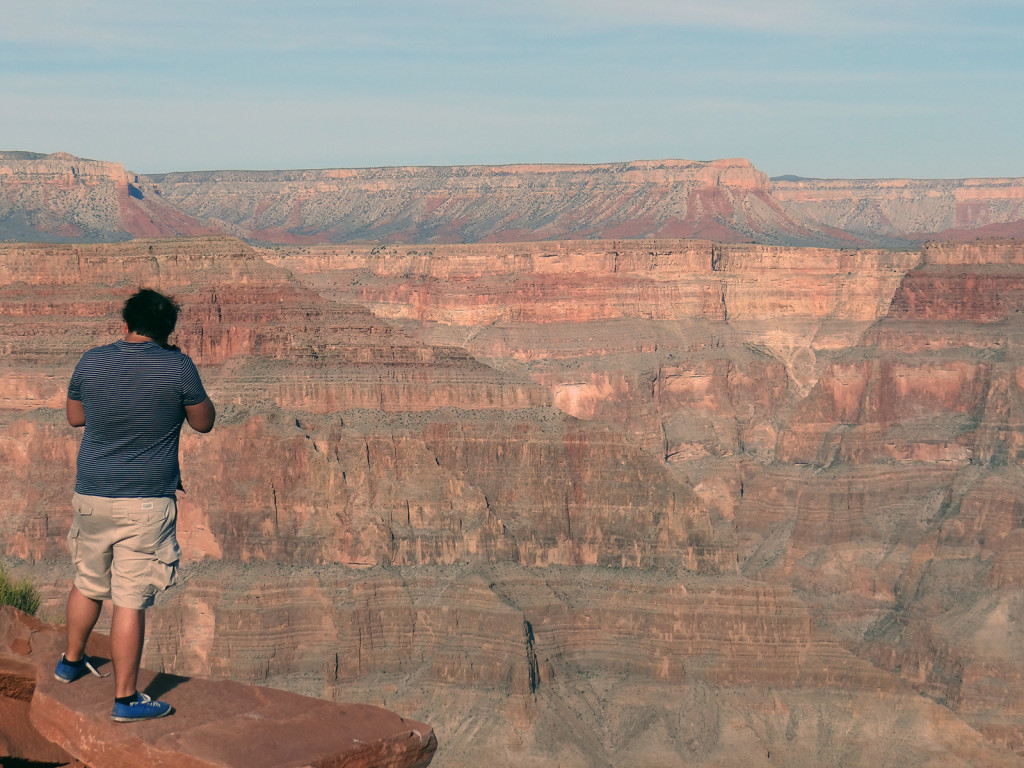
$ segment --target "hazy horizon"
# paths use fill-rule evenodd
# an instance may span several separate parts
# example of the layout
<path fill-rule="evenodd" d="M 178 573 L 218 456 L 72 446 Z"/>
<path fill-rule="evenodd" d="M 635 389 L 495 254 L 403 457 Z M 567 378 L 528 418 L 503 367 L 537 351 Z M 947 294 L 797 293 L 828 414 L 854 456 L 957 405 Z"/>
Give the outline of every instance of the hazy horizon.
<path fill-rule="evenodd" d="M 527 0 L 512 6 L 494 1 L 438 0 L 432 3 L 302 1 L 285 6 L 261 0 L 230 4 L 190 0 L 168 5 L 42 0 L 0 11 L 0 90 L 7 114 L 0 128 L 0 149 L 69 154 L 121 163 L 135 172 L 150 174 L 195 170 L 248 170 L 533 164 L 603 164 L 637 160 L 746 158 L 766 174 L 824 178 L 951 178 L 1024 176 L 1024 151 L 1017 129 L 1024 117 L 1024 59 L 1019 53 L 1024 7 L 1011 0 L 919 0 L 848 2 L 726 0 L 711 7 L 687 1 Z"/>

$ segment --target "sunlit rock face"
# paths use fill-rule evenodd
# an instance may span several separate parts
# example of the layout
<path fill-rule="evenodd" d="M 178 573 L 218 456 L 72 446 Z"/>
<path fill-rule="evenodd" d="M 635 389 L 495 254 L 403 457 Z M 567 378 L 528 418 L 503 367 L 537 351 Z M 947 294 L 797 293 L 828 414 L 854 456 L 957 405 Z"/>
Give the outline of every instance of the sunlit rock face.
<path fill-rule="evenodd" d="M 214 238 L 98 246 L 2 246 L 0 473 L 13 494 L 0 516 L 0 545 L 17 573 L 33 574 L 54 613 L 68 582 L 64 549 L 77 436 L 62 420 L 63 390 L 82 349 L 118 337 L 118 303 L 142 283 L 173 292 L 186 308 L 177 341 L 197 362 L 221 416 L 211 435 L 184 434 L 180 531 L 189 577 L 154 610 L 147 662 L 173 671 L 264 680 L 305 693 L 381 703 L 434 725 L 441 746 L 434 765 L 462 765 L 469 755 L 507 765 L 679 760 L 743 766 L 769 752 L 798 764 L 880 765 L 908 748 L 923 765 L 1014 764 L 1024 730 L 1017 682 L 1024 673 L 1014 632 L 1024 613 L 1018 592 L 1024 579 L 1020 468 L 1022 249 L 1012 241 L 893 250 L 833 250 L 661 240 L 496 244 L 472 246 L 330 246 L 269 250 Z"/>
<path fill-rule="evenodd" d="M 457 243 L 468 242 L 512 242 L 574 238 L 702 237 L 725 241 L 833 244 L 860 242 L 858 238 L 785 213 L 772 195 L 768 177 L 743 158 L 702 161 L 666 159 L 585 165 L 575 164 L 337 169 L 289 171 L 203 171 L 154 175 L 147 180 L 160 199 L 199 219 L 222 222 L 258 243 L 299 244 L 353 242 Z"/>

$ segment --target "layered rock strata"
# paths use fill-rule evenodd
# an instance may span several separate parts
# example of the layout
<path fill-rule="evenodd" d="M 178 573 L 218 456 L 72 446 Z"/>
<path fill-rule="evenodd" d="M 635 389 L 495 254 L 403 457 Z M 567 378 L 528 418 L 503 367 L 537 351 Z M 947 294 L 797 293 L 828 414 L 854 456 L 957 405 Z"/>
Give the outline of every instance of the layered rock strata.
<path fill-rule="evenodd" d="M 573 238 L 706 237 L 729 241 L 761 240 L 766 242 L 835 243 L 851 239 L 842 232 L 823 231 L 811 222 L 786 215 L 772 197 L 768 177 L 741 158 L 710 161 L 670 160 L 588 165 L 536 165 L 347 169 L 260 172 L 232 171 L 173 173 L 150 177 L 155 191 L 164 199 L 197 218 L 224 221 L 245 231 L 251 239 L 263 243 L 383 242 L 506 242 Z"/>
<path fill-rule="evenodd" d="M 200 439 L 186 432 L 182 445 L 185 488 L 181 528 L 197 531 L 194 545 L 186 533 L 186 545 L 201 554 L 212 536 L 211 551 L 231 558 L 361 564 L 448 563 L 479 555 L 528 564 L 585 563 L 616 565 L 684 564 L 696 568 L 736 568 L 728 547 L 711 546 L 709 517 L 690 491 L 618 433 L 572 419 L 551 406 L 546 389 L 481 364 L 459 349 L 416 342 L 356 305 L 339 305 L 322 299 L 236 241 L 209 240 L 99 247 L 8 247 L 3 251 L 8 283 L 0 287 L 3 314 L 10 319 L 0 337 L 10 389 L 0 447 L 5 482 L 24 490 L 3 520 L 4 553 L 26 558 L 59 556 L 64 546 L 56 532 L 68 521 L 50 511 L 66 508 L 60 496 L 71 486 L 76 435 L 60 423 L 66 380 L 81 349 L 115 338 L 117 303 L 139 284 L 158 284 L 185 303 L 185 317 L 175 339 L 193 356 L 222 415 L 215 435 Z M 642 543 L 625 509 L 644 519 Z M 49 275 L 38 269 L 43 253 L 53 268 Z M 59 345 L 62 353 L 44 355 L 46 345 Z"/>
<path fill-rule="evenodd" d="M 342 701 L 366 701 L 433 720 L 441 746 L 432 764 L 455 766 L 480 764 L 655 765 L 686 761 L 701 765 L 739 766 L 770 758 L 788 765 L 877 765 L 903 760 L 926 766 L 1020 765 L 1013 754 L 990 743 L 946 708 L 918 695 L 905 681 L 862 660 L 816 629 L 804 604 L 789 589 L 735 577 L 709 577 L 681 572 L 475 564 L 355 571 L 333 567 L 288 567 L 220 561 L 188 566 L 183 587 L 150 614 L 149 664 L 185 676 L 224 675 Z M 50 582 L 38 563 L 35 571 L 49 603 L 63 577 Z"/>

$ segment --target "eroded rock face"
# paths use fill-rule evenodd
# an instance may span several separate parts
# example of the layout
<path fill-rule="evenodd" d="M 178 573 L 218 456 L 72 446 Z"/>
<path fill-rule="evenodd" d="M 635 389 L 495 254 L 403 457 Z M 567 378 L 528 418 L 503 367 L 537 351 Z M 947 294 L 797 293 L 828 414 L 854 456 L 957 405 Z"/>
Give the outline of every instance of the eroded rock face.
<path fill-rule="evenodd" d="M 345 701 L 369 701 L 435 718 L 441 745 L 434 763 L 462 767 L 489 759 L 503 766 L 560 761 L 574 765 L 689 762 L 731 766 L 770 757 L 790 765 L 877 765 L 901 759 L 932 766 L 1019 765 L 1013 754 L 988 742 L 947 709 L 919 695 L 905 681 L 858 658 L 815 629 L 805 606 L 789 589 L 739 578 L 621 569 L 477 565 L 364 570 L 236 564 L 222 561 L 191 567 L 183 587 L 152 613 L 147 658 L 156 667 L 176 670 L 152 681 L 157 686 L 179 681 L 181 676 L 231 676 Z M 209 727 L 200 727 L 195 738 L 160 736 L 156 746 L 189 745 L 190 753 L 210 749 Z M 181 715 L 200 706 L 179 685 L 171 691 Z"/>
<path fill-rule="evenodd" d="M 185 495 L 182 504 L 183 544 L 195 554 L 296 563 L 337 562 L 356 565 L 455 562 L 478 556 L 527 564 L 678 565 L 709 570 L 735 569 L 735 557 L 726 544 L 712 544 L 710 520 L 690 489 L 617 432 L 574 419 L 551 407 L 549 393 L 537 384 L 481 364 L 460 349 L 417 342 L 357 305 L 337 305 L 319 297 L 236 241 L 197 241 L 116 246 L 8 247 L 5 254 L 9 283 L 3 287 L 3 312 L 14 319 L 0 343 L 8 350 L 5 367 L 12 372 L 12 399 L 0 448 L 6 479 L 25 493 L 2 520 L 5 554 L 29 559 L 60 556 L 77 438 L 60 420 L 66 380 L 82 348 L 110 341 L 120 298 L 141 284 L 158 284 L 185 304 L 185 318 L 175 340 L 193 356 L 221 413 L 216 432 L 200 439 L 186 431 L 182 446 Z M 24 363 L 41 355 L 36 344 L 53 344 L 57 336 L 65 350 L 28 369 Z M 38 291 L 31 283 L 46 281 L 36 268 L 44 257 L 54 265 L 53 282 Z M 106 287 L 125 273 L 134 276 L 119 292 Z M 640 539 L 632 514 L 643 519 Z M 51 329 L 29 321 L 47 317 Z"/>
<path fill-rule="evenodd" d="M 0 517 L 0 542 L 17 574 L 33 574 L 53 612 L 67 587 L 63 548 L 76 439 L 60 412 L 66 378 L 83 348 L 115 337 L 117 304 L 141 282 L 168 289 L 186 306 L 179 342 L 196 360 L 221 414 L 214 433 L 183 438 L 182 544 L 193 563 L 181 588 L 153 611 L 147 663 L 180 674 L 228 675 L 342 700 L 356 695 L 433 723 L 452 753 L 434 764 L 621 764 L 628 760 L 748 765 L 769 753 L 792 764 L 878 765 L 911 754 L 922 765 L 1017 764 L 1024 723 L 1017 711 L 1023 539 L 1021 535 L 1020 244 L 934 245 L 915 251 L 805 249 L 658 240 L 463 246 L 347 246 L 258 251 L 225 239 L 98 246 L 6 246 L 0 261 L 4 384 L 0 447 L 2 483 L 18 489 Z"/>
<path fill-rule="evenodd" d="M 588 165 L 530 165 L 255 171 L 201 171 L 144 176 L 125 170 L 121 164 L 81 159 L 64 153 L 0 152 L 0 239 L 55 242 L 92 242 L 179 235 L 229 234 L 262 244 L 385 243 L 502 243 L 572 239 L 706 238 L 718 241 L 834 247 L 897 246 L 928 239 L 966 239 L 1021 236 L 1024 232 L 1024 181 L 1017 179 L 918 180 L 831 180 L 783 178 L 771 180 L 746 159 L 638 161 Z"/>

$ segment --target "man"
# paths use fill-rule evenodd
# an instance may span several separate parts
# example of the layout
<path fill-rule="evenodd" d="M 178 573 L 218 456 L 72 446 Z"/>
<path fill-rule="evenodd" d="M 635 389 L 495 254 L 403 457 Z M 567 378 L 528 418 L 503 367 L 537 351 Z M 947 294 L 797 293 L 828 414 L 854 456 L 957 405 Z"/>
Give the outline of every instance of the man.
<path fill-rule="evenodd" d="M 78 456 L 73 523 L 67 539 L 77 573 L 67 604 L 67 647 L 55 670 L 55 678 L 69 684 L 88 672 L 100 676 L 84 652 L 87 640 L 99 616 L 104 599 L 112 602 L 111 644 L 115 686 L 112 719 L 123 723 L 170 715 L 172 707 L 135 690 L 145 634 L 145 611 L 158 593 L 174 584 L 180 552 L 176 539 L 176 490 L 181 488 L 178 455 L 180 429 L 185 420 L 196 432 L 210 432 L 216 413 L 191 359 L 167 343 L 180 311 L 172 299 L 145 288 L 127 300 L 122 311 L 124 339 L 87 351 L 78 363 L 69 383 L 66 406 L 67 420 L 72 426 L 85 428 Z"/>

